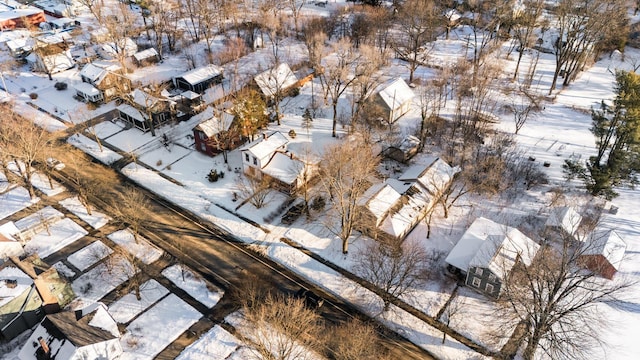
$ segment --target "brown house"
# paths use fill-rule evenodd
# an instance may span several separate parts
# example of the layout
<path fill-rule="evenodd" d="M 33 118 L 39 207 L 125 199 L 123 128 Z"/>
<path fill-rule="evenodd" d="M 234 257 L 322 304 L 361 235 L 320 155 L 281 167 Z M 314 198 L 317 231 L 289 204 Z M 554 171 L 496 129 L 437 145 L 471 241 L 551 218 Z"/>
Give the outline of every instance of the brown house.
<path fill-rule="evenodd" d="M 579 259 L 580 264 L 586 268 L 598 274 L 607 279 L 611 280 L 618 270 L 624 256 L 626 249 L 626 244 L 620 236 L 614 230 L 598 230 L 591 234 L 590 239 L 583 244 L 583 251 Z"/>
<path fill-rule="evenodd" d="M 224 111 L 218 116 L 215 115 L 213 107 L 207 107 L 204 111 L 192 117 L 195 121 L 200 123 L 193 129 L 196 150 L 210 156 L 214 156 L 226 150 L 232 150 L 243 144 L 245 140 L 241 135 L 239 131 L 235 131 L 234 123 L 234 117 L 231 113 Z"/>
<path fill-rule="evenodd" d="M 109 101 L 120 94 L 128 93 L 131 89 L 131 82 L 128 78 L 124 76 L 121 66 L 113 62 L 103 61 L 96 61 L 96 62 L 85 65 L 80 72 L 82 83 L 75 85 L 76 95 L 88 102 L 100 103 Z"/>

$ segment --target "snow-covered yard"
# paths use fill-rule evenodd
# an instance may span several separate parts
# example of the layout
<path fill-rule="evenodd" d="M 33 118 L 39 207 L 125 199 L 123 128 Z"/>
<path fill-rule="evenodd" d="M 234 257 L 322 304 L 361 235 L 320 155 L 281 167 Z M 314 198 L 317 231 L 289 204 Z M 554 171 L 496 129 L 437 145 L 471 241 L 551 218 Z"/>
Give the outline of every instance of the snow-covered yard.
<path fill-rule="evenodd" d="M 151 308 L 137 318 L 127 326 L 127 331 L 121 339 L 121 344 L 125 352 L 120 358 L 124 360 L 135 359 L 141 360 L 144 359 L 152 359 L 166 347 L 170 344 L 192 325 L 198 321 L 203 315 L 175 295 L 170 294 Z"/>
<path fill-rule="evenodd" d="M 48 228 L 34 235 L 24 246 L 25 252 L 30 253 L 28 254 L 37 253 L 42 259 L 73 243 L 88 234 L 86 230 L 69 218 L 65 218 L 61 220 L 49 225 Z"/>
<path fill-rule="evenodd" d="M 126 281 L 137 272 L 133 265 L 124 258 L 115 254 L 89 271 L 83 274 L 73 281 L 72 287 L 76 295 L 81 298 L 91 302 L 95 302 L 99 300 L 118 286 Z"/>
<path fill-rule="evenodd" d="M 223 295 L 222 290 L 216 288 L 183 264 L 177 264 L 167 268 L 162 271 L 162 275 L 164 276 L 195 299 L 209 308 L 215 306 Z"/>
<path fill-rule="evenodd" d="M 154 246 L 146 239 L 139 235 L 136 237 L 130 230 L 120 230 L 106 236 L 111 240 L 123 248 L 132 255 L 145 264 L 150 264 L 162 257 L 163 251 Z"/>
<path fill-rule="evenodd" d="M 203 335 L 196 341 L 185 349 L 175 360 L 200 360 L 223 359 L 228 359 L 229 357 L 242 343 L 235 337 L 218 325 L 215 325 L 213 328 Z"/>
<path fill-rule="evenodd" d="M 80 271 L 84 271 L 96 263 L 113 253 L 113 250 L 111 249 L 102 242 L 98 240 L 83 248 L 75 252 L 67 257 L 68 262 L 70 263 Z"/>
<path fill-rule="evenodd" d="M 140 300 L 137 299 L 135 290 L 125 295 L 109 306 L 109 312 L 115 321 L 123 324 L 128 322 L 165 296 L 170 292 L 167 289 L 155 280 L 151 279 L 141 285 L 139 290 Z"/>

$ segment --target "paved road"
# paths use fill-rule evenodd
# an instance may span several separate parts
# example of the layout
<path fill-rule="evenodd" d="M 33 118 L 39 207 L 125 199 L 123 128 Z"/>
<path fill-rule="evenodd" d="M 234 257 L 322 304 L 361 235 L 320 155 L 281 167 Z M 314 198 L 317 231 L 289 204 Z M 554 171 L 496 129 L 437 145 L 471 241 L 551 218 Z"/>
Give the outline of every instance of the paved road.
<path fill-rule="evenodd" d="M 366 317 L 353 308 L 301 279 L 290 271 L 252 252 L 243 244 L 235 243 L 215 229 L 212 224 L 200 225 L 182 211 L 158 198 L 152 193 L 141 189 L 151 200 L 147 217 L 142 234 L 177 259 L 197 271 L 208 280 L 231 293 L 230 288 L 242 288 L 251 274 L 259 279 L 259 283 L 270 291 L 291 294 L 302 287 L 309 288 L 320 294 L 327 300 L 321 310 L 323 318 L 331 322 L 342 322 L 351 316 Z M 112 179 L 109 184 L 97 192 L 93 201 L 99 210 L 108 214 L 112 213 L 111 203 L 129 184 L 128 180 L 107 167 L 90 162 L 87 155 L 74 148 L 59 157 L 76 157 L 75 161 L 66 161 L 67 166 L 60 175 L 58 180 L 66 183 L 68 187 L 73 187 L 66 179 L 64 175 L 79 172 L 81 176 L 92 177 L 100 177 Z M 397 359 L 433 359 L 427 352 L 393 333 L 381 327 L 380 333 L 385 334 L 381 342 Z M 221 302 L 221 306 L 214 307 L 206 317 L 217 323 L 235 308 L 226 295 Z M 181 347 L 164 351 L 162 358 L 171 358 L 172 354 L 178 355 Z"/>

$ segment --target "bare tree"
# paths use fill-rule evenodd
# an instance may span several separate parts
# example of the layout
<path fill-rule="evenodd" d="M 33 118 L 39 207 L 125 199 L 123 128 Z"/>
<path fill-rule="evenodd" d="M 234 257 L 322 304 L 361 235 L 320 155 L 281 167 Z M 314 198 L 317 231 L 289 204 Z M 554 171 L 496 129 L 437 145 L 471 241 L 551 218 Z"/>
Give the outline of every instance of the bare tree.
<path fill-rule="evenodd" d="M 624 302 L 620 300 L 620 295 L 633 284 L 629 279 L 619 277 L 614 282 L 599 277 L 597 268 L 587 272 L 583 266 L 582 258 L 598 245 L 599 239 L 594 238 L 579 244 L 566 237 L 559 242 L 541 247 L 531 266 L 517 266 L 512 269 L 509 279 L 503 283 L 500 298 L 497 304 L 497 313 L 492 317 L 503 335 L 520 324 L 523 332 L 522 341 L 527 341 L 522 356 L 527 360 L 533 359 L 542 353 L 551 358 L 591 358 L 592 345 L 602 346 L 601 328 L 607 323 L 606 317 L 599 314 L 598 309 L 603 303 L 616 307 L 624 306 Z"/>
<path fill-rule="evenodd" d="M 32 182 L 33 166 L 37 163 L 45 163 L 45 159 L 50 145 L 54 139 L 54 135 L 48 132 L 44 129 L 21 117 L 13 111 L 10 104 L 4 104 L 0 106 L 0 110 L 2 129 L 0 132 L 0 157 L 3 161 L 3 166 L 7 166 L 7 161 L 13 161 L 15 165 L 16 171 L 23 183 L 27 188 L 32 199 L 36 196 Z"/>
<path fill-rule="evenodd" d="M 247 202 L 250 203 L 258 209 L 262 208 L 267 200 L 269 195 L 272 191 L 270 178 L 264 176 L 240 176 L 236 184 L 237 189 L 244 200 L 238 207 Z"/>
<path fill-rule="evenodd" d="M 425 65 L 428 52 L 426 48 L 428 44 L 436 39 L 442 18 L 440 14 L 441 10 L 437 6 L 433 0 L 408 0 L 403 3 L 397 15 L 399 33 L 393 43 L 393 47 L 398 57 L 408 63 L 409 71 L 409 82 L 413 82 L 416 69 L 421 65 Z"/>
<path fill-rule="evenodd" d="M 384 65 L 385 57 L 373 47 L 368 45 L 361 45 L 359 50 L 361 54 L 367 61 L 361 61 L 356 64 L 356 73 L 360 75 L 357 78 L 351 85 L 353 95 L 352 96 L 352 117 L 357 118 L 360 107 L 373 93 L 377 86 L 382 83 L 382 74 L 379 73 L 380 68 Z"/>
<path fill-rule="evenodd" d="M 296 33 L 297 34 L 300 29 L 299 26 L 299 20 L 301 13 L 301 11 L 302 7 L 308 2 L 305 0 L 286 0 L 286 4 L 287 8 L 291 11 L 293 19 L 294 19 L 294 29 Z"/>
<path fill-rule="evenodd" d="M 519 70 L 522 58 L 526 50 L 532 48 L 535 44 L 537 40 L 535 32 L 541 25 L 541 19 L 544 8 L 544 0 L 527 0 L 523 2 L 524 7 L 514 20 L 515 22 L 511 32 L 513 36 L 514 41 L 517 45 L 518 57 L 512 80 L 517 80 L 519 74 Z"/>
<path fill-rule="evenodd" d="M 317 17 L 306 20 L 304 25 L 303 34 L 304 43 L 307 49 L 310 66 L 316 74 L 320 74 L 321 65 L 321 61 L 323 57 L 323 51 L 327 38 L 326 27 L 327 27 L 325 18 Z"/>
<path fill-rule="evenodd" d="M 325 94 L 325 102 L 330 95 L 333 111 L 332 134 L 333 138 L 337 136 L 336 131 L 338 115 L 338 103 L 340 98 L 343 94 L 359 76 L 356 70 L 356 65 L 360 61 L 362 61 L 361 56 L 352 46 L 350 42 L 347 38 L 343 38 L 333 45 L 333 53 L 325 59 L 324 65 L 325 69 L 320 78 Z"/>
<path fill-rule="evenodd" d="M 512 93 L 510 97 L 510 103 L 506 106 L 507 110 L 513 114 L 515 126 L 515 134 L 518 134 L 529 118 L 532 112 L 538 111 L 540 108 L 539 104 L 541 100 L 537 95 L 529 91 L 525 87 L 521 87 L 516 94 Z"/>
<path fill-rule="evenodd" d="M 373 326 L 354 318 L 345 323 L 337 325 L 327 332 L 327 344 L 335 360 L 390 360 L 389 356 L 379 345 L 379 337 Z"/>
<path fill-rule="evenodd" d="M 110 47 L 114 56 L 122 68 L 126 71 L 127 67 L 127 57 L 131 55 L 129 52 L 128 45 L 132 37 L 138 34 L 139 30 L 136 24 L 136 16 L 130 8 L 124 3 L 119 2 L 114 4 L 107 14 L 103 11 L 103 17 L 101 23 L 106 30 L 105 34 L 108 41 L 105 45 Z"/>
<path fill-rule="evenodd" d="M 355 268 L 355 272 L 364 279 L 374 285 L 381 291 L 377 292 L 384 302 L 384 311 L 388 310 L 392 302 L 399 297 L 406 296 L 425 284 L 428 279 L 429 259 L 423 246 L 417 242 L 390 239 L 383 241 L 371 241 L 357 256 Z"/>
<path fill-rule="evenodd" d="M 118 198 L 113 199 L 112 204 L 113 209 L 116 219 L 120 222 L 128 225 L 130 230 L 134 236 L 134 240 L 138 243 L 140 232 L 144 226 L 145 221 L 148 219 L 149 201 L 145 195 L 134 187 L 127 187 L 119 194 Z"/>
<path fill-rule="evenodd" d="M 452 293 L 449 299 L 438 314 L 437 318 L 439 318 L 449 329 L 451 321 L 455 318 L 458 317 L 465 308 L 466 307 L 464 298 L 457 296 L 457 292 L 458 288 L 456 287 Z M 443 335 L 442 344 L 446 343 L 446 338 L 447 332 L 443 330 Z"/>
<path fill-rule="evenodd" d="M 325 149 L 321 162 L 320 174 L 321 182 L 330 199 L 332 206 L 331 213 L 337 217 L 336 222 L 331 215 L 327 225 L 330 231 L 339 236 L 342 241 L 342 250 L 344 254 L 348 253 L 349 239 L 353 230 L 361 219 L 360 212 L 357 202 L 369 186 L 369 179 L 375 172 L 376 167 L 380 161 L 378 156 L 374 156 L 372 146 L 362 141 L 355 140 L 346 143 L 330 146 Z"/>
<path fill-rule="evenodd" d="M 563 85 L 568 85 L 577 75 L 587 63 L 598 55 L 600 44 L 616 34 L 625 25 L 624 21 L 627 17 L 626 12 L 627 8 L 622 0 L 584 2 L 579 0 L 561 0 L 555 10 L 557 18 L 556 24 L 558 35 L 554 45 L 554 51 L 556 63 L 552 82 L 549 92 L 550 96 L 555 89 L 558 77 L 562 74 L 564 78 Z M 620 21 L 610 21 L 616 18 Z"/>
<path fill-rule="evenodd" d="M 284 360 L 309 359 L 314 356 L 312 350 L 318 347 L 320 336 L 321 324 L 319 315 L 313 310 L 305 306 L 304 300 L 291 297 L 268 295 L 263 301 L 254 303 L 251 307 L 245 306 L 243 310 L 245 318 L 250 325 L 243 328 L 243 336 L 251 345 L 251 351 L 256 359 Z"/>

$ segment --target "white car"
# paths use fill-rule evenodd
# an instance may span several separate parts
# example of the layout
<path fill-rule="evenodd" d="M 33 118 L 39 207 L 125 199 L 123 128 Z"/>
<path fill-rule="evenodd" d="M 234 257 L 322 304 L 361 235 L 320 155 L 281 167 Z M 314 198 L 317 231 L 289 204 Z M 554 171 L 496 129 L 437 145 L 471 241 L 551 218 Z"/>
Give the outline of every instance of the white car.
<path fill-rule="evenodd" d="M 54 158 L 47 158 L 46 161 L 48 167 L 58 171 L 60 171 L 65 168 L 65 164 Z"/>

